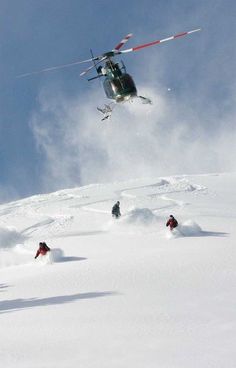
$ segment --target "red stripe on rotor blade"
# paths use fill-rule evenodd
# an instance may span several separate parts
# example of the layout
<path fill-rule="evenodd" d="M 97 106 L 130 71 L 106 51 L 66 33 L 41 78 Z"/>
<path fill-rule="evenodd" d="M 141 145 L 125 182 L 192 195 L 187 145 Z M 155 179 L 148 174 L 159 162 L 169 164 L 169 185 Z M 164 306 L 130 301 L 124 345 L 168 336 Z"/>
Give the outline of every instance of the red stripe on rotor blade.
<path fill-rule="evenodd" d="M 118 50 L 134 35 L 131 33 L 129 34 L 125 37 L 124 36 L 124 40 L 123 38 L 120 43 L 113 49 Z"/>
<path fill-rule="evenodd" d="M 121 43 L 116 46 L 115 49 L 115 50 L 119 50 L 122 46 L 124 43 L 121 42 Z"/>
<path fill-rule="evenodd" d="M 188 32 L 183 32 L 185 33 L 178 34 L 173 37 L 175 38 L 181 37 L 188 34 Z"/>
<path fill-rule="evenodd" d="M 119 51 L 120 54 L 125 53 L 127 53 L 133 51 L 137 51 L 143 48 L 144 48 L 155 45 L 172 40 L 186 35 L 195 32 L 200 31 L 200 29 L 196 29 L 196 30 L 189 31 L 181 33 L 159 40 L 144 44 L 128 49 L 121 51 Z M 123 41 L 122 39 L 121 44 Z"/>
<path fill-rule="evenodd" d="M 159 42 L 160 44 L 160 40 L 152 42 L 145 44 L 132 48 L 134 49 L 131 50 L 135 51 L 139 50 L 143 48 L 158 44 Z"/>

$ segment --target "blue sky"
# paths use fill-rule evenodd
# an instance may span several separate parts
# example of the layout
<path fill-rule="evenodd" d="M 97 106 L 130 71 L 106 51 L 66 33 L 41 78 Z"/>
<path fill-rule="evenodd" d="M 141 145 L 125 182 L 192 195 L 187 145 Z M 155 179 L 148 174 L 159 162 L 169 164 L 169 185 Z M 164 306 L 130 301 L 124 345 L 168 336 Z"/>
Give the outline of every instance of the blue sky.
<path fill-rule="evenodd" d="M 132 170 L 134 176 L 176 174 L 180 173 L 235 170 L 233 159 L 235 131 L 235 26 L 236 3 L 230 0 L 199 0 L 120 1 L 30 0 L 0 0 L 0 74 L 1 78 L 0 101 L 0 202 L 62 188 L 96 182 L 129 178 Z M 47 67 L 87 58 L 91 47 L 96 55 L 111 49 L 129 32 L 135 34 L 128 44 L 129 47 L 199 27 L 203 30 L 191 36 L 124 56 L 128 72 L 133 76 L 140 92 L 146 91 L 155 102 L 151 112 L 136 106 L 119 109 L 109 126 L 101 126 L 95 107 L 105 101 L 103 91 L 98 81 L 88 83 L 85 78 L 78 77 L 83 65 L 16 80 L 16 75 Z M 169 165 L 168 155 L 176 156 L 176 165 Z M 147 118 L 151 122 L 147 129 Z M 131 160 L 127 165 L 127 156 Z M 156 141 L 151 141 L 155 135 Z M 158 150 L 153 149 L 158 144 Z"/>

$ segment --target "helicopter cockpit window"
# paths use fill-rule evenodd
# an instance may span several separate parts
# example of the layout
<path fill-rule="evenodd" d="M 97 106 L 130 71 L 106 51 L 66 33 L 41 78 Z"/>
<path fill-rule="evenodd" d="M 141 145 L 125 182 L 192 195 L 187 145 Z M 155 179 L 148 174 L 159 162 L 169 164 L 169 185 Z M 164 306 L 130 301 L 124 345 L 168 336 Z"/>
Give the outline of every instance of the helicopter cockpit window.
<path fill-rule="evenodd" d="M 120 79 L 113 79 L 111 84 L 112 88 L 112 89 L 114 92 L 115 93 L 116 93 L 123 90 L 124 88 L 124 87 Z"/>

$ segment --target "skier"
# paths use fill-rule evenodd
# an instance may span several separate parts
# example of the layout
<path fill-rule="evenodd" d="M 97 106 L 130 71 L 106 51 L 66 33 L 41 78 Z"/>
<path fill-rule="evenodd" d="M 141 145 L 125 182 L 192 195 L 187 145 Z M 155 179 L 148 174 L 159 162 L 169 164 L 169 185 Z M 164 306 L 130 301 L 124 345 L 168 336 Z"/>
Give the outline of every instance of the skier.
<path fill-rule="evenodd" d="M 112 216 L 116 218 L 119 218 L 121 216 L 120 207 L 120 203 L 121 202 L 117 201 L 112 208 Z"/>
<path fill-rule="evenodd" d="M 170 226 L 170 229 L 171 231 L 178 226 L 178 222 L 174 217 L 173 215 L 170 215 L 168 220 L 166 224 L 167 227 Z"/>
<path fill-rule="evenodd" d="M 50 252 L 50 249 L 45 242 L 40 242 L 39 245 L 39 247 L 34 258 L 36 259 L 39 255 L 46 255 L 49 250 Z"/>

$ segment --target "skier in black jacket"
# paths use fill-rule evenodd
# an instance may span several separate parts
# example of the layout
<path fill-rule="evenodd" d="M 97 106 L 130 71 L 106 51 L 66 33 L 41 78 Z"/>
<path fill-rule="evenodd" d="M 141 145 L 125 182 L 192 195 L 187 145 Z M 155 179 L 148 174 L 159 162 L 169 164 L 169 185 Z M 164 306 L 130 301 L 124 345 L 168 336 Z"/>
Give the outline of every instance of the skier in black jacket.
<path fill-rule="evenodd" d="M 112 216 L 116 218 L 119 218 L 121 216 L 120 207 L 120 203 L 121 202 L 117 201 L 112 208 Z"/>

